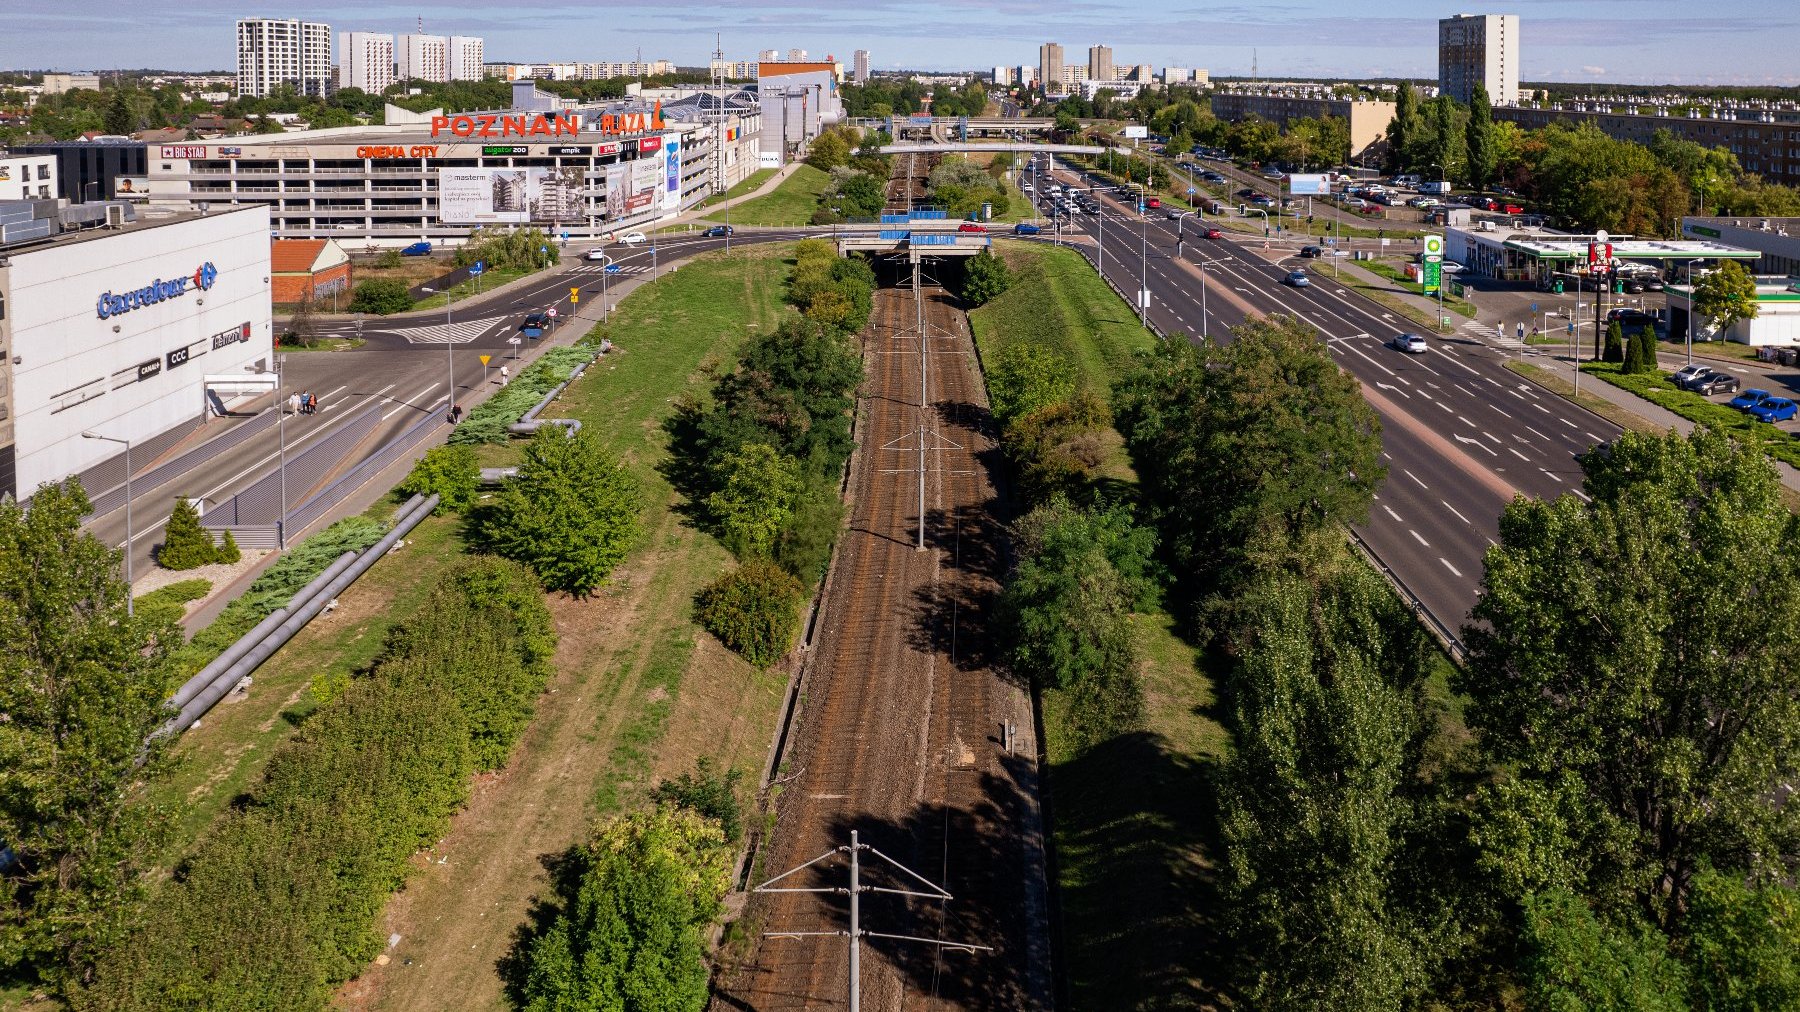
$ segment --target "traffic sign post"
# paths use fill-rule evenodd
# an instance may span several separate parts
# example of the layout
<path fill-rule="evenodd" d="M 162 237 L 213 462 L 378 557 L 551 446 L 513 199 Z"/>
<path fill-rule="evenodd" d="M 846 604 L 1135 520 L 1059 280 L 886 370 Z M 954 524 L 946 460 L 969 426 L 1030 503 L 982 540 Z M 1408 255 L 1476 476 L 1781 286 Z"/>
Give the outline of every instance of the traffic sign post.
<path fill-rule="evenodd" d="M 488 378 L 488 368 L 491 357 L 489 354 L 482 354 L 478 356 L 480 361 L 483 366 L 483 382 L 484 388 Z"/>
<path fill-rule="evenodd" d="M 519 356 L 519 347 L 523 340 L 519 337 L 515 336 L 507 339 L 507 343 L 513 346 L 513 357 L 516 362 Z"/>

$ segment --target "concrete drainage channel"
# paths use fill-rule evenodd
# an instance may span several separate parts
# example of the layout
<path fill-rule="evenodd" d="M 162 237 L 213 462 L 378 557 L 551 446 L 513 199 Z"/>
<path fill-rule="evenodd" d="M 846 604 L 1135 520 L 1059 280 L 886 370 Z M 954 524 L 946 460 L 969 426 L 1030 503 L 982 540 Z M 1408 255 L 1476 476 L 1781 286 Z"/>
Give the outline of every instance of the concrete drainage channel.
<path fill-rule="evenodd" d="M 206 713 L 319 614 L 434 510 L 440 498 L 434 494 L 428 498 L 414 495 L 396 515 L 393 527 L 382 539 L 361 553 L 346 552 L 294 595 L 286 606 L 276 610 L 182 685 L 168 703 L 178 711 L 154 736 L 177 735 L 197 724 Z"/>

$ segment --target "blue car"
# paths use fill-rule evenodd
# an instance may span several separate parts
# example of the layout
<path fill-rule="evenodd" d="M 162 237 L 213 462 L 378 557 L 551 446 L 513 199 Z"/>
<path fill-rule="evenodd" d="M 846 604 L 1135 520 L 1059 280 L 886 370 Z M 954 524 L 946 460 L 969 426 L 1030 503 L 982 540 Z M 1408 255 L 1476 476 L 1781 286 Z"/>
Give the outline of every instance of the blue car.
<path fill-rule="evenodd" d="M 1800 409 L 1792 399 L 1778 397 L 1770 397 L 1750 409 L 1750 414 L 1761 422 L 1770 423 L 1792 419 Z"/>
<path fill-rule="evenodd" d="M 1028 223 L 1017 223 L 1014 228 L 1014 234 L 1021 235 L 1037 235 L 1041 233 L 1041 228 L 1036 225 Z"/>
<path fill-rule="evenodd" d="M 400 253 L 404 256 L 429 256 L 433 251 L 433 246 L 431 242 L 427 241 L 420 241 L 411 244 L 403 248 Z"/>
<path fill-rule="evenodd" d="M 1310 287 L 1310 281 L 1308 275 L 1303 271 L 1292 271 L 1284 278 L 1284 283 L 1297 288 Z"/>
<path fill-rule="evenodd" d="M 1753 409 L 1764 401 L 1769 399 L 1773 396 L 1766 390 L 1752 388 L 1745 390 L 1729 401 L 1727 405 L 1738 410 L 1749 411 Z"/>

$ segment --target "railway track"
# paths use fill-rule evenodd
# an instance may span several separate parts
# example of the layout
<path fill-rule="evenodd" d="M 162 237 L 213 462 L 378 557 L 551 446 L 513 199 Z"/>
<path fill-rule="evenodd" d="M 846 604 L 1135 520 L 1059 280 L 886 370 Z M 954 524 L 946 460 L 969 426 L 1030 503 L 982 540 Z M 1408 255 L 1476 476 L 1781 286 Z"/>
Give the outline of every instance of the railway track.
<path fill-rule="evenodd" d="M 927 203 L 927 181 L 931 169 L 937 165 L 940 159 L 939 155 L 909 154 L 896 158 L 893 173 L 887 183 L 885 213 L 906 213 Z"/>
<path fill-rule="evenodd" d="M 760 864 L 771 875 L 848 842 L 849 832 L 951 891 L 954 901 L 932 902 L 874 893 L 860 899 L 864 930 L 988 946 L 991 952 L 943 951 L 931 944 L 868 938 L 861 957 L 864 1010 L 1032 1009 L 1050 1005 L 1033 725 L 1028 695 L 988 667 L 986 624 L 1004 562 L 997 499 L 988 469 L 996 453 L 966 320 L 945 292 L 882 289 L 863 339 L 867 380 L 859 405 L 858 450 L 852 462 L 850 517 L 807 672 L 777 823 Z M 846 940 L 834 937 L 762 938 L 742 965 L 720 968 L 714 1008 L 772 1010 L 844 1007 L 848 988 Z M 747 922 L 762 931 L 839 931 L 846 928 L 848 902 L 841 894 L 809 893 L 753 896 Z M 786 883 L 826 888 L 845 884 L 843 863 L 833 859 Z M 919 437 L 926 438 L 925 550 L 918 550 Z M 864 883 L 897 888 L 907 885 L 865 857 Z M 928 394 L 921 405 L 921 339 L 928 347 Z M 1006 751 L 1006 725 L 1014 727 L 1014 752 Z"/>

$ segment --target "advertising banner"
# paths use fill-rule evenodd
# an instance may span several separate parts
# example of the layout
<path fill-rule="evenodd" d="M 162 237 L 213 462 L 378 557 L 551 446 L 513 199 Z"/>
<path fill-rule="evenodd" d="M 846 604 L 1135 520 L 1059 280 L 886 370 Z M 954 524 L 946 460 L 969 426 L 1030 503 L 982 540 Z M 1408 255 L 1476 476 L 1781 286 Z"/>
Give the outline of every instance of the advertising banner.
<path fill-rule="evenodd" d="M 630 163 L 630 186 L 625 201 L 625 211 L 627 215 L 639 214 L 650 210 L 664 184 L 664 161 L 659 157 L 639 158 Z"/>
<path fill-rule="evenodd" d="M 630 176 L 630 163 L 616 163 L 606 166 L 606 217 L 609 221 L 621 219 L 624 215 Z"/>
<path fill-rule="evenodd" d="M 679 207 L 681 184 L 681 169 L 680 146 L 678 140 L 670 139 L 664 145 L 664 155 L 666 162 L 666 190 L 663 201 L 663 207 L 671 210 Z"/>
<path fill-rule="evenodd" d="M 570 220 L 581 216 L 584 191 L 580 169 L 573 167 L 489 168 L 444 168 L 439 170 L 439 221 L 445 224 L 525 223 Z"/>
<path fill-rule="evenodd" d="M 1287 177 L 1289 181 L 1289 193 L 1296 196 L 1324 195 L 1330 192 L 1329 181 L 1327 176 L 1323 174 L 1291 174 Z"/>
<path fill-rule="evenodd" d="M 150 186 L 147 176 L 121 176 L 114 177 L 113 187 L 115 199 L 140 200 L 148 198 Z"/>
<path fill-rule="evenodd" d="M 1128 139 L 1146 139 L 1148 135 L 1147 127 L 1140 125 L 1129 125 L 1124 128 L 1123 136 Z"/>

